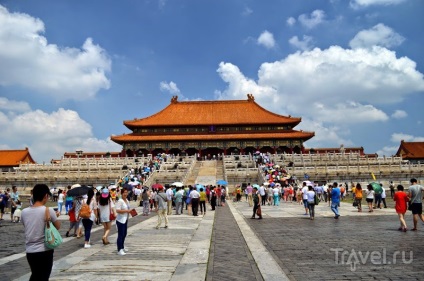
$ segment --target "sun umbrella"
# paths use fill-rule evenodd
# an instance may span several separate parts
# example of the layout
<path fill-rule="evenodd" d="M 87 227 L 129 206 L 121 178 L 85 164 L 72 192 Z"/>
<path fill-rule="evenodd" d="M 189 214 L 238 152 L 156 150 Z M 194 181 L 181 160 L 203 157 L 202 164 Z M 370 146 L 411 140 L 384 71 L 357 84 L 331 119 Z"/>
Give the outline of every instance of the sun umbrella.
<path fill-rule="evenodd" d="M 228 185 L 228 182 L 224 180 L 218 180 L 217 183 L 219 185 Z"/>
<path fill-rule="evenodd" d="M 375 182 L 371 182 L 370 185 L 371 185 L 373 189 L 376 194 L 381 194 L 383 190 L 382 189 L 381 185 L 379 183 Z"/>
<path fill-rule="evenodd" d="M 67 196 L 76 197 L 81 196 L 87 194 L 90 189 L 88 186 L 82 185 L 83 186 L 76 187 L 67 192 Z"/>
<path fill-rule="evenodd" d="M 71 189 L 82 186 L 79 184 L 75 184 L 71 186 Z"/>
<path fill-rule="evenodd" d="M 154 185 L 153 183 L 152 188 L 157 189 L 161 187 L 162 189 L 163 187 L 164 186 L 158 183 L 155 184 Z"/>
<path fill-rule="evenodd" d="M 204 185 L 200 184 L 196 184 L 196 188 L 198 192 L 200 192 L 200 188 L 203 188 L 204 191 L 205 189 Z"/>
<path fill-rule="evenodd" d="M 275 184 L 276 183 L 272 182 L 270 184 L 271 187 L 275 186 Z"/>
<path fill-rule="evenodd" d="M 259 188 L 261 187 L 257 184 L 253 184 L 252 187 L 256 188 L 254 187 Z"/>
<path fill-rule="evenodd" d="M 181 182 L 175 182 L 170 185 L 172 186 L 179 187 L 183 187 L 181 186 L 185 185 Z"/>
<path fill-rule="evenodd" d="M 280 168 L 280 166 L 279 165 L 275 165 L 274 168 Z"/>

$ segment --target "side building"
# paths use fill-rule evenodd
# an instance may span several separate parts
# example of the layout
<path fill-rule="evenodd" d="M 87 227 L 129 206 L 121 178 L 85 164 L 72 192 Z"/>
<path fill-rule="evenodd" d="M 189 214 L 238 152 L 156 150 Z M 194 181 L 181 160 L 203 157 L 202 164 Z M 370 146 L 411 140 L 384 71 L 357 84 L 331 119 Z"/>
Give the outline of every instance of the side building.
<path fill-rule="evenodd" d="M 20 166 L 20 164 L 34 164 L 36 163 L 32 157 L 30 153 L 28 148 L 24 148 L 26 149 L 18 150 L 0 150 L 0 171 L 6 172 L 9 171 L 13 171 L 15 167 L 16 168 Z"/>
<path fill-rule="evenodd" d="M 402 139 L 400 145 L 396 154 L 396 156 L 401 157 L 402 157 L 403 160 L 407 160 L 412 163 L 424 163 L 424 142 L 406 142 Z"/>
<path fill-rule="evenodd" d="M 157 113 L 145 118 L 124 121 L 124 125 L 133 132 L 127 134 L 111 136 L 111 140 L 123 146 L 122 156 L 141 156 L 151 154 L 167 153 L 178 155 L 196 155 L 200 157 L 222 154 L 226 155 L 233 154 L 244 154 L 253 153 L 257 151 L 275 153 L 295 153 L 299 154 L 304 152 L 304 142 L 315 136 L 313 132 L 298 131 L 293 129 L 301 122 L 301 118 L 297 118 L 275 114 L 265 109 L 256 103 L 253 95 L 249 94 L 247 100 L 201 101 L 178 101 L 178 97 L 174 96 L 168 106 Z"/>

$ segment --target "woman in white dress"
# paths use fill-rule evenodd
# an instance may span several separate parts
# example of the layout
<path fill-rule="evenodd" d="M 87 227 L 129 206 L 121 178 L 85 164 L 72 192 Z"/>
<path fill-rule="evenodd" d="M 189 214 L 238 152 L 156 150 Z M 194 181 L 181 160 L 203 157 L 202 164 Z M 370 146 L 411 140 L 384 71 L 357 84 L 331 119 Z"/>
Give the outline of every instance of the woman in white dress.
<path fill-rule="evenodd" d="M 102 238 L 103 244 L 106 245 L 111 244 L 108 240 L 108 236 L 110 232 L 111 226 L 113 219 L 113 217 L 111 221 L 111 215 L 112 213 L 115 218 L 116 216 L 115 206 L 111 198 L 108 188 L 103 188 L 101 194 L 101 198 L 100 196 L 99 203 L 100 221 L 102 224 L 104 228 L 104 234 Z"/>

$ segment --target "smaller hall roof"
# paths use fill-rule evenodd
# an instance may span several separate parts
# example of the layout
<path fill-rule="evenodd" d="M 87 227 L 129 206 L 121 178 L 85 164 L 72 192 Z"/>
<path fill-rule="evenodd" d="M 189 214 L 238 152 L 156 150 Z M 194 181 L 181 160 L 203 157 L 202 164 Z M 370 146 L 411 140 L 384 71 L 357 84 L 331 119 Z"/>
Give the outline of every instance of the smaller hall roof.
<path fill-rule="evenodd" d="M 400 156 L 404 159 L 408 160 L 409 159 L 424 159 L 424 142 L 406 142 L 402 140 L 399 148 L 396 154 L 396 156 Z"/>
<path fill-rule="evenodd" d="M 29 152 L 28 148 L 26 148 L 22 150 L 0 150 L 0 167 L 15 167 L 19 166 L 20 163 L 36 163 L 33 159 Z"/>
<path fill-rule="evenodd" d="M 130 128 L 149 126 L 189 126 L 208 125 L 257 124 L 270 124 L 281 125 L 283 124 L 295 126 L 301 122 L 301 118 L 296 118 L 289 116 L 278 115 L 267 110 L 262 107 L 255 102 L 253 95 L 248 94 L 248 100 L 229 100 L 207 101 L 179 101 L 177 96 L 172 97 L 170 104 L 162 110 L 157 113 L 145 118 L 124 121 L 124 125 Z"/>

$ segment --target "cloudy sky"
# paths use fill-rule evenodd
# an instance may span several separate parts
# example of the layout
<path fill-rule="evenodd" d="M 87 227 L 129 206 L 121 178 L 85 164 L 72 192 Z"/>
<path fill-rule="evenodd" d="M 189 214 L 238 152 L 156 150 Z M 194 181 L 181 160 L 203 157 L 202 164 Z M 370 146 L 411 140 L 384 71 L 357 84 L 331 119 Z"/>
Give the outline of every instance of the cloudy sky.
<path fill-rule="evenodd" d="M 247 93 L 252 93 L 260 105 L 279 114 L 302 117 L 302 123 L 295 128 L 315 132 L 316 136 L 304 145 L 310 147 L 362 146 L 367 154 L 394 155 L 401 141 L 424 141 L 424 58 L 422 51 L 424 44 L 424 0 L 232 0 L 120 0 L 62 0 L 29 1 L 25 0 L 0 0 L 0 149 L 21 149 L 28 147 L 37 162 L 48 162 L 76 149 L 87 151 L 120 151 L 122 147 L 110 141 L 110 136 L 130 132 L 123 124 L 123 120 L 146 117 L 166 107 L 174 94 L 181 100 L 247 99 Z"/>

